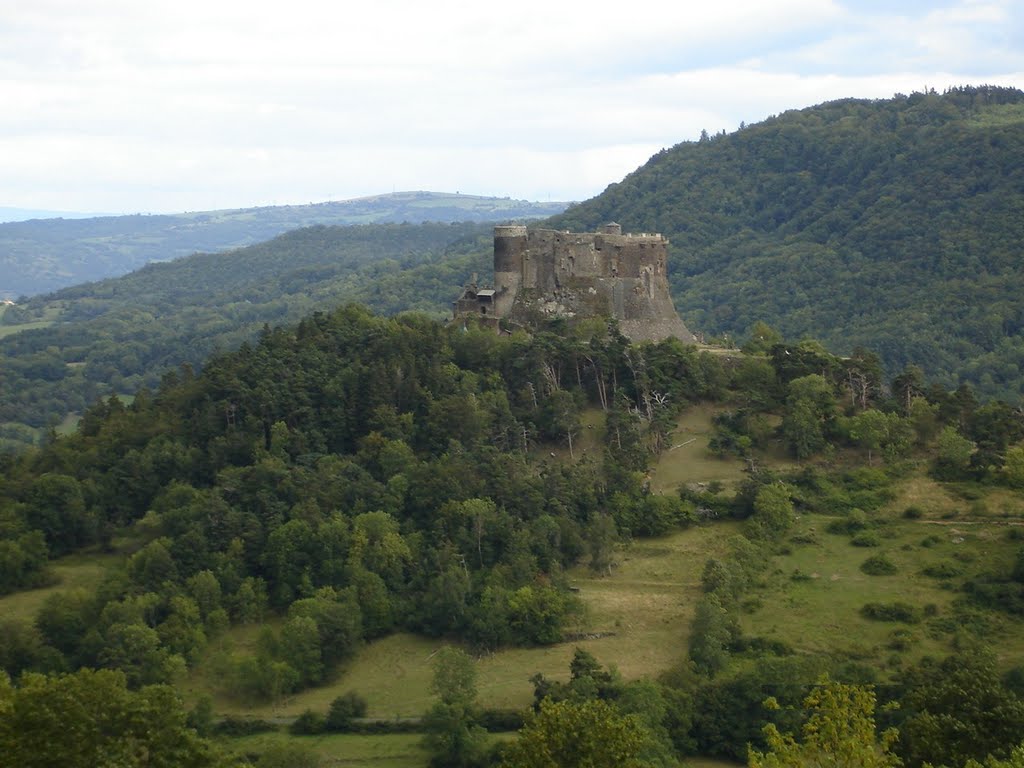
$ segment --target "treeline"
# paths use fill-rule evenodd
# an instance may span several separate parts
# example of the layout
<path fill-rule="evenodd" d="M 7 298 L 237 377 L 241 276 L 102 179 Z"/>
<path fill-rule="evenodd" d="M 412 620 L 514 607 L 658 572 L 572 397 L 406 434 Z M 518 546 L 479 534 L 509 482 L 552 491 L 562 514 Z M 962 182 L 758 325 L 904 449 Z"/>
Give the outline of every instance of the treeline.
<path fill-rule="evenodd" d="M 132 393 L 141 386 L 155 387 L 165 372 L 186 362 L 196 368 L 213 352 L 232 349 L 255 336 L 264 325 L 294 322 L 313 311 L 355 300 L 385 314 L 414 309 L 440 315 L 470 273 L 489 266 L 490 225 L 466 224 L 380 225 L 309 228 L 292 232 L 266 243 L 222 254 L 199 254 L 170 263 L 153 264 L 125 277 L 71 288 L 6 309 L 1 321 L 12 326 L 58 315 L 53 325 L 0 338 L 0 362 L 5 374 L 0 381 L 0 449 L 32 445 L 41 429 L 57 424 L 69 413 L 80 413 L 98 397 Z"/>
<path fill-rule="evenodd" d="M 785 113 L 727 135 L 721 134 L 665 150 L 602 194 L 550 220 L 554 226 L 587 232 L 607 220 L 621 221 L 625 231 L 658 231 L 671 238 L 670 277 L 676 306 L 689 327 L 715 337 L 744 338 L 757 320 L 767 321 L 790 339 L 817 338 L 835 353 L 848 354 L 859 345 L 876 351 L 890 375 L 916 363 L 930 380 L 949 390 L 969 382 L 983 399 L 998 397 L 1015 402 L 1024 386 L 1024 313 L 1019 300 L 1024 284 L 1019 255 L 1024 244 L 1024 167 L 1018 160 L 1024 150 L 1024 92 L 984 85 L 871 101 L 847 99 Z"/>
<path fill-rule="evenodd" d="M 121 669 L 131 685 L 163 683 L 200 657 L 209 639 L 232 625 L 281 616 L 280 629 L 265 631 L 255 653 L 218 659 L 227 692 L 245 701 L 265 701 L 327 678 L 364 641 L 399 629 L 458 637 L 478 648 L 554 643 L 574 623 L 578 605 L 563 576 L 565 567 L 587 557 L 595 568 L 606 568 L 618 536 L 665 531 L 690 520 L 689 504 L 646 494 L 641 471 L 687 401 L 720 396 L 727 378 L 719 360 L 673 341 L 635 347 L 602 321 L 569 332 L 498 338 L 492 331 L 448 326 L 415 314 L 387 320 L 351 306 L 329 314 L 314 314 L 292 329 L 266 330 L 255 345 L 213 358 L 198 377 L 187 368 L 167 376 L 155 392 L 140 390 L 130 407 L 111 397 L 87 410 L 76 434 L 4 460 L 0 497 L 2 590 L 22 589 L 47 579 L 47 559 L 86 549 L 103 551 L 120 535 L 134 537 L 136 550 L 93 594 L 73 589 L 49 597 L 33 624 L 5 621 L 0 662 L 10 673 L 95 667 Z M 598 456 L 579 453 L 580 412 L 589 403 L 605 407 L 608 437 Z M 562 443 L 578 461 L 550 461 L 538 446 Z"/>

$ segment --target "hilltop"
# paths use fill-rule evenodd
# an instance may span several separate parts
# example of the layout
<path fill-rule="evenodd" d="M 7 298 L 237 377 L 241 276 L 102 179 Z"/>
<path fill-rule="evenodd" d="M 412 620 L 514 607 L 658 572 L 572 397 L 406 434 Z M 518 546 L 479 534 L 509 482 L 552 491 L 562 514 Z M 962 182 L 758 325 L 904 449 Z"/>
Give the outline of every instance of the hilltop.
<path fill-rule="evenodd" d="M 76 284 L 122 275 L 151 262 L 167 261 L 197 252 L 216 252 L 263 242 L 289 230 L 316 225 L 333 225 L 472 221 L 476 222 L 540 218 L 562 211 L 567 202 L 535 202 L 483 196 L 417 191 L 378 195 L 343 201 L 157 215 L 106 216 L 76 219 L 59 218 L 0 223 L 0 299 L 37 295 Z"/>
<path fill-rule="evenodd" d="M 842 355 L 861 345 L 877 350 L 891 375 L 914 363 L 945 387 L 971 382 L 984 396 L 1020 397 L 1024 359 L 1024 269 L 1024 93 L 1014 89 L 983 87 L 897 96 L 887 100 L 842 100 L 777 115 L 760 123 L 666 149 L 600 195 L 549 220 L 548 226 L 584 232 L 612 219 L 631 231 L 659 232 L 670 237 L 670 279 L 676 306 L 688 327 L 712 336 L 744 337 L 757 320 L 765 321 L 788 338 L 814 337 Z"/>

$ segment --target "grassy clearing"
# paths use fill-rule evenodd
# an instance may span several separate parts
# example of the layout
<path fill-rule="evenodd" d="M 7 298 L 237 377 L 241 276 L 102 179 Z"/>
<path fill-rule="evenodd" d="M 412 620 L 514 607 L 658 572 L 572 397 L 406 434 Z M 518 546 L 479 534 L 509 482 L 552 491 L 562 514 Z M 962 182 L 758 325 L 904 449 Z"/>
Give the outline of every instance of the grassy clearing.
<path fill-rule="evenodd" d="M 811 538 L 814 543 L 787 543 L 783 554 L 775 557 L 764 589 L 758 592 L 757 608 L 742 618 L 744 633 L 783 641 L 800 652 L 827 653 L 865 661 L 871 665 L 895 666 L 928 655 L 942 656 L 950 653 L 956 626 L 949 626 L 954 614 L 953 603 L 963 580 L 982 572 L 1008 568 L 1018 544 L 1007 540 L 1005 524 L 944 522 L 925 519 L 914 521 L 891 517 L 879 529 L 880 547 L 853 547 L 849 536 L 826 533 L 825 528 L 831 517 L 805 515 L 792 534 L 799 539 Z M 1024 640 L 1017 621 L 986 611 L 987 641 L 996 644 L 1007 667 L 1024 660 Z M 921 623 L 873 622 L 861 616 L 860 609 L 868 602 L 911 604 L 926 613 Z M 860 570 L 861 563 L 875 554 L 882 554 L 897 567 L 896 574 L 870 576 Z M 942 565 L 956 570 L 956 576 L 944 579 L 923 574 L 925 568 Z M 921 485 L 915 482 L 907 494 L 919 494 Z"/>
<path fill-rule="evenodd" d="M 738 483 L 744 476 L 744 463 L 736 458 L 718 458 L 708 453 L 708 443 L 712 428 L 712 417 L 723 410 L 720 406 L 701 404 L 685 410 L 670 438 L 672 446 L 661 455 L 653 470 L 651 486 L 654 491 L 660 493 L 672 493 L 681 485 L 694 482 L 708 482 L 716 480 L 728 485 Z"/>
<path fill-rule="evenodd" d="M 2 338 L 22 331 L 45 328 L 53 324 L 54 320 L 42 320 L 16 325 L 0 325 L 0 338 Z"/>
<path fill-rule="evenodd" d="M 42 605 L 50 595 L 78 588 L 91 590 L 98 586 L 109 568 L 120 559 L 118 555 L 73 555 L 54 562 L 51 567 L 57 581 L 53 585 L 38 589 L 14 593 L 0 598 L 0 616 L 32 621 Z"/>
<path fill-rule="evenodd" d="M 509 649 L 480 658 L 477 665 L 480 704 L 485 707 L 522 708 L 532 701 L 531 675 L 538 672 L 555 679 L 567 679 L 569 663 L 576 646 L 589 650 L 604 664 L 616 666 L 626 679 L 657 675 L 683 659 L 704 561 L 713 554 L 722 554 L 727 538 L 737 529 L 730 523 L 682 531 L 660 539 L 638 542 L 620 552 L 619 565 L 610 577 L 598 577 L 582 566 L 569 575 L 587 609 L 579 640 L 541 648 Z M 431 658 L 443 641 L 399 633 L 368 644 L 332 684 L 302 692 L 271 705 L 249 708 L 214 695 L 217 712 L 267 718 L 296 716 L 307 708 L 325 712 L 334 697 L 354 689 L 369 700 L 369 716 L 382 718 L 418 716 L 432 703 L 429 687 L 432 674 Z M 210 663 L 204 663 L 192 673 L 183 688 L 188 699 L 216 690 Z M 207 656 L 229 643 L 240 650 L 253 647 L 260 628 L 254 627 L 234 628 Z"/>

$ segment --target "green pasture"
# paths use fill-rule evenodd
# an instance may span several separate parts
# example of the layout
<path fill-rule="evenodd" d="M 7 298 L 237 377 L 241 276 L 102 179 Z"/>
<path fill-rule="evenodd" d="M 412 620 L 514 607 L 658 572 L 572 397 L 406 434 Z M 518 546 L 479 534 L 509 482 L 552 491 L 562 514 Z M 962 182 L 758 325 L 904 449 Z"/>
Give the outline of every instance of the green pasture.
<path fill-rule="evenodd" d="M 656 675 L 683 660 L 705 558 L 724 553 L 726 539 L 737 530 L 733 524 L 725 523 L 678 532 L 660 539 L 637 542 L 619 551 L 618 564 L 610 577 L 597 576 L 583 565 L 570 572 L 570 578 L 586 608 L 580 625 L 570 629 L 578 637 L 555 646 L 507 649 L 478 657 L 477 668 L 480 706 L 495 708 L 523 708 L 532 702 L 531 676 L 538 672 L 555 679 L 567 679 L 569 664 L 576 647 L 586 648 L 604 664 L 615 666 L 627 680 Z M 383 718 L 419 716 L 433 703 L 429 688 L 432 672 L 432 658 L 443 642 L 402 633 L 368 643 L 332 684 L 305 691 L 260 707 L 248 707 L 219 695 L 211 656 L 223 648 L 252 649 L 260 630 L 256 627 L 235 627 L 208 650 L 207 659 L 191 673 L 184 687 L 187 698 L 210 693 L 219 713 L 267 718 L 296 716 L 306 709 L 326 712 L 332 700 L 346 691 L 356 691 L 367 699 L 370 717 Z"/>
<path fill-rule="evenodd" d="M 32 621 L 47 598 L 53 594 L 79 588 L 91 590 L 98 586 L 109 568 L 121 558 L 116 555 L 89 555 L 75 554 L 56 561 L 50 566 L 55 580 L 52 584 L 42 588 L 13 593 L 0 598 L 0 616 Z"/>
<path fill-rule="evenodd" d="M 850 535 L 826 532 L 827 523 L 841 519 L 809 514 L 800 519 L 780 553 L 773 559 L 763 588 L 756 591 L 741 621 L 745 634 L 783 641 L 799 652 L 827 653 L 864 662 L 873 667 L 896 667 L 925 655 L 942 656 L 954 651 L 953 641 L 965 620 L 953 602 L 964 599 L 959 587 L 967 579 L 988 572 L 1008 571 L 1020 542 L 1008 540 L 1009 525 L 1002 521 L 966 521 L 931 519 L 907 520 L 893 514 L 882 518 L 875 529 L 879 544 L 872 547 L 854 546 Z M 967 614 L 982 623 L 973 629 L 997 649 L 1006 667 L 1024 662 L 1024 638 L 1018 622 L 1002 614 L 974 609 Z M 861 616 L 861 608 L 867 603 L 896 603 L 915 605 L 923 614 L 918 623 L 874 621 Z M 883 555 L 897 570 L 889 575 L 867 575 L 860 566 L 873 555 Z M 942 579 L 923 572 L 930 567 L 945 567 L 956 575 Z"/>
<path fill-rule="evenodd" d="M 671 445 L 660 456 L 651 473 L 651 488 L 658 493 L 673 493 L 682 485 L 690 483 L 718 481 L 728 485 L 734 484 L 744 478 L 745 464 L 736 457 L 718 458 L 708 453 L 708 443 L 712 429 L 712 417 L 723 410 L 720 406 L 702 404 L 688 409 L 682 415 L 669 439 Z"/>

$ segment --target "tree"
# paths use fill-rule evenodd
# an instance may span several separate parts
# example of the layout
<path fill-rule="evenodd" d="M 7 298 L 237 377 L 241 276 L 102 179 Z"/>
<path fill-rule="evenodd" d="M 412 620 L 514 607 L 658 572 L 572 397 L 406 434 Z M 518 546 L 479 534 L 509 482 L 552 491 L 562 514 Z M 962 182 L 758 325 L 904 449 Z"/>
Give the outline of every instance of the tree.
<path fill-rule="evenodd" d="M 750 519 L 750 526 L 758 535 L 771 539 L 776 539 L 786 532 L 793 523 L 795 515 L 789 488 L 781 483 L 772 483 L 763 486 L 758 490 L 754 500 L 754 514 Z"/>
<path fill-rule="evenodd" d="M 728 646 L 735 636 L 735 624 L 728 612 L 722 605 L 716 592 L 709 592 L 702 595 L 698 600 L 689 643 L 689 656 L 699 670 L 711 676 L 722 670 L 728 661 Z"/>
<path fill-rule="evenodd" d="M 366 716 L 367 708 L 367 700 L 352 690 L 335 698 L 331 703 L 325 722 L 328 731 L 345 731 L 349 729 L 354 719 Z"/>
<path fill-rule="evenodd" d="M 834 416 L 835 406 L 835 399 L 831 385 L 821 374 L 810 374 L 792 380 L 789 384 L 786 411 L 783 418 L 782 431 L 797 459 L 806 459 L 824 447 L 826 441 L 825 428 Z"/>
<path fill-rule="evenodd" d="M 892 728 L 877 738 L 874 719 L 875 699 L 874 692 L 865 687 L 832 682 L 826 675 L 806 697 L 803 704 L 811 713 L 802 728 L 803 742 L 797 742 L 792 735 L 780 733 L 774 724 L 767 725 L 764 730 L 768 741 L 768 751 L 764 753 L 751 749 L 748 758 L 750 768 L 895 768 L 902 763 L 890 750 L 899 736 Z M 773 698 L 765 703 L 770 709 L 779 707 Z"/>
<path fill-rule="evenodd" d="M 124 674 L 118 671 L 84 669 L 69 675 L 49 676 L 26 673 L 17 688 L 12 688 L 7 677 L 0 672 L 0 766 L 26 768 L 95 768 L 99 766 L 116 766 L 120 768 L 202 768 L 218 765 L 219 761 L 210 745 L 185 724 L 185 715 L 174 689 L 164 685 L 146 686 L 137 691 L 128 690 Z"/>
<path fill-rule="evenodd" d="M 924 664 L 909 671 L 905 680 L 907 691 L 900 701 L 902 711 L 910 713 L 901 726 L 900 752 L 909 766 L 918 766 L 924 763 L 960 765 L 970 759 L 982 760 L 987 756 L 1006 757 L 1019 742 L 1024 729 L 1024 702 L 1003 685 L 996 668 L 994 654 L 982 648 L 958 653 L 937 664 Z"/>
<path fill-rule="evenodd" d="M 611 703 L 598 699 L 579 701 L 566 700 L 557 702 L 547 699 L 541 703 L 539 711 L 529 716 L 517 739 L 504 753 L 502 768 L 595 768 L 599 766 L 613 766 L 625 768 L 639 768 L 642 764 L 639 758 L 648 736 L 636 715 L 622 715 Z"/>
<path fill-rule="evenodd" d="M 483 757 L 486 731 L 477 724 L 476 699 L 476 672 L 473 660 L 464 652 L 456 648 L 446 646 L 439 650 L 435 661 L 431 690 L 439 699 L 424 718 L 425 737 L 424 743 L 431 755 L 430 765 L 436 768 L 460 768 L 478 765 Z"/>

